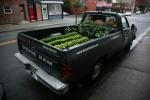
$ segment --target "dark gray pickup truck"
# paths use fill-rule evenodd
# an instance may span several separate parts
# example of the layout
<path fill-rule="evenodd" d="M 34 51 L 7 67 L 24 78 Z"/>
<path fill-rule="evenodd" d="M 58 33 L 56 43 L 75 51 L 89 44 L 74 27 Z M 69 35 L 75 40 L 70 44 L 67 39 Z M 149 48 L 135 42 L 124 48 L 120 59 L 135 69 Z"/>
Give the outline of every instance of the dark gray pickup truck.
<path fill-rule="evenodd" d="M 111 12 L 107 12 L 89 11 L 91 12 L 86 12 L 83 16 L 81 23 L 81 24 L 84 23 L 88 21 L 95 21 L 96 24 L 102 27 L 108 28 L 107 27 L 111 28 L 111 30 L 108 34 L 101 37 L 99 37 L 93 38 L 83 43 L 65 49 L 55 48 L 57 47 L 43 42 L 41 41 L 42 37 L 53 36 L 61 34 L 65 34 L 65 31 L 67 27 L 78 27 L 76 26 L 63 26 L 53 27 L 46 29 L 35 30 L 22 32 L 18 33 L 17 39 L 19 52 L 21 53 L 16 53 L 15 55 L 25 66 L 26 71 L 35 79 L 39 81 L 49 88 L 55 92 L 59 94 L 63 94 L 67 92 L 71 84 L 77 84 L 81 81 L 87 77 L 91 80 L 95 80 L 101 73 L 101 68 L 105 66 L 103 66 L 103 62 L 108 60 L 111 56 L 121 49 L 126 49 L 124 50 L 129 51 L 133 41 L 136 37 L 136 33 L 137 29 L 134 24 L 130 27 L 129 23 L 127 19 L 124 15 L 120 15 L 116 13 Z M 90 31 L 93 33 L 94 29 Z M 108 24 L 104 26 L 104 23 Z"/>

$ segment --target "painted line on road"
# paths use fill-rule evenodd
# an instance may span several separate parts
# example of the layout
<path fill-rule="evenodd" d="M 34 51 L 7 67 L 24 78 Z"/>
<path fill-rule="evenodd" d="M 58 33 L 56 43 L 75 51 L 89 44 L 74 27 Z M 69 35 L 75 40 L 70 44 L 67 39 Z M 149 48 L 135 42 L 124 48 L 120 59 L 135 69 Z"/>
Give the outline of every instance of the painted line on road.
<path fill-rule="evenodd" d="M 17 40 L 10 40 L 12 41 L 1 42 L 0 45 L 1 46 L 11 44 L 16 43 Z"/>
<path fill-rule="evenodd" d="M 132 46 L 131 45 L 131 50 L 135 48 L 144 37 L 149 33 L 150 29 L 149 27 L 146 31 L 139 35 L 137 39 L 134 40 Z"/>

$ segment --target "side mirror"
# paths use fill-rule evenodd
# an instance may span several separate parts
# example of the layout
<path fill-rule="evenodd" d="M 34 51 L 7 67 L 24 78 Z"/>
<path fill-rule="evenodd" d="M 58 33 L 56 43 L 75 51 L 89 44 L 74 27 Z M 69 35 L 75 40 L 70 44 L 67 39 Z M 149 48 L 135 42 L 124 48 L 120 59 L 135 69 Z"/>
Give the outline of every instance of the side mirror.
<path fill-rule="evenodd" d="M 136 27 L 133 23 L 131 26 L 131 30 L 134 30 Z"/>
<path fill-rule="evenodd" d="M 133 23 L 131 26 L 131 30 L 135 33 L 137 32 L 137 28 Z"/>

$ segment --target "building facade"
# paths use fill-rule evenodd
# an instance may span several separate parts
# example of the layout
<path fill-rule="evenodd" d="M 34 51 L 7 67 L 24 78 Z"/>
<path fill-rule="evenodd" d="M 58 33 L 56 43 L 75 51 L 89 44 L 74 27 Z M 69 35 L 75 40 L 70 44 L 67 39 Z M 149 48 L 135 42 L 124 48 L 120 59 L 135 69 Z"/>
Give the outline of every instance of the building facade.
<path fill-rule="evenodd" d="M 20 22 L 22 20 L 29 20 L 28 15 L 29 14 L 25 14 L 25 11 L 27 11 L 27 6 L 25 1 L 19 0 L 0 0 L 0 24 L 16 24 Z"/>
<path fill-rule="evenodd" d="M 112 10 L 114 11 L 123 13 L 127 11 L 131 11 L 133 3 L 134 0 L 113 0 L 112 3 Z"/>
<path fill-rule="evenodd" d="M 103 8 L 109 8 L 109 11 L 112 7 L 112 2 L 110 2 L 106 0 L 80 0 L 80 1 L 82 5 L 82 7 L 78 8 L 78 13 L 82 13 L 86 11 L 92 11 L 99 10 L 103 10 Z M 75 13 L 75 9 L 77 9 L 73 7 L 73 2 L 74 4 L 75 0 L 70 0 L 71 6 L 71 13 Z"/>
<path fill-rule="evenodd" d="M 132 10 L 134 12 L 138 11 L 136 10 L 141 10 L 142 11 L 143 9 L 143 12 L 147 12 L 145 11 L 149 10 L 150 6 L 150 0 L 115 0 L 111 1 L 113 2 L 113 9 L 117 10 L 122 12 Z"/>
<path fill-rule="evenodd" d="M 58 18 L 63 18 L 62 10 L 63 0 L 0 0 L 0 24 L 17 24 L 23 21 L 33 22 L 34 21 L 39 21 L 51 19 Z"/>

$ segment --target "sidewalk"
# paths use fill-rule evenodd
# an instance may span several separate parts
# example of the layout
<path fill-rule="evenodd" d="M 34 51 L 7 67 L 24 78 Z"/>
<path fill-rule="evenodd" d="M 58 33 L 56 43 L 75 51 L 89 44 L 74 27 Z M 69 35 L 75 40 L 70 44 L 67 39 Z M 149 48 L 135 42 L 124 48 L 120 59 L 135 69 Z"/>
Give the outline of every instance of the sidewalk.
<path fill-rule="evenodd" d="M 65 24 L 69 25 L 67 24 L 71 25 L 70 24 L 72 25 L 75 24 L 75 17 L 71 15 L 69 16 L 64 16 L 64 19 L 54 19 L 42 21 L 30 22 L 23 22 L 17 25 L 12 24 L 0 25 L 0 33 L 13 31 L 22 30 L 34 28 L 42 27 L 54 25 Z M 78 22 L 80 22 L 81 18 L 80 19 L 79 17 Z"/>

